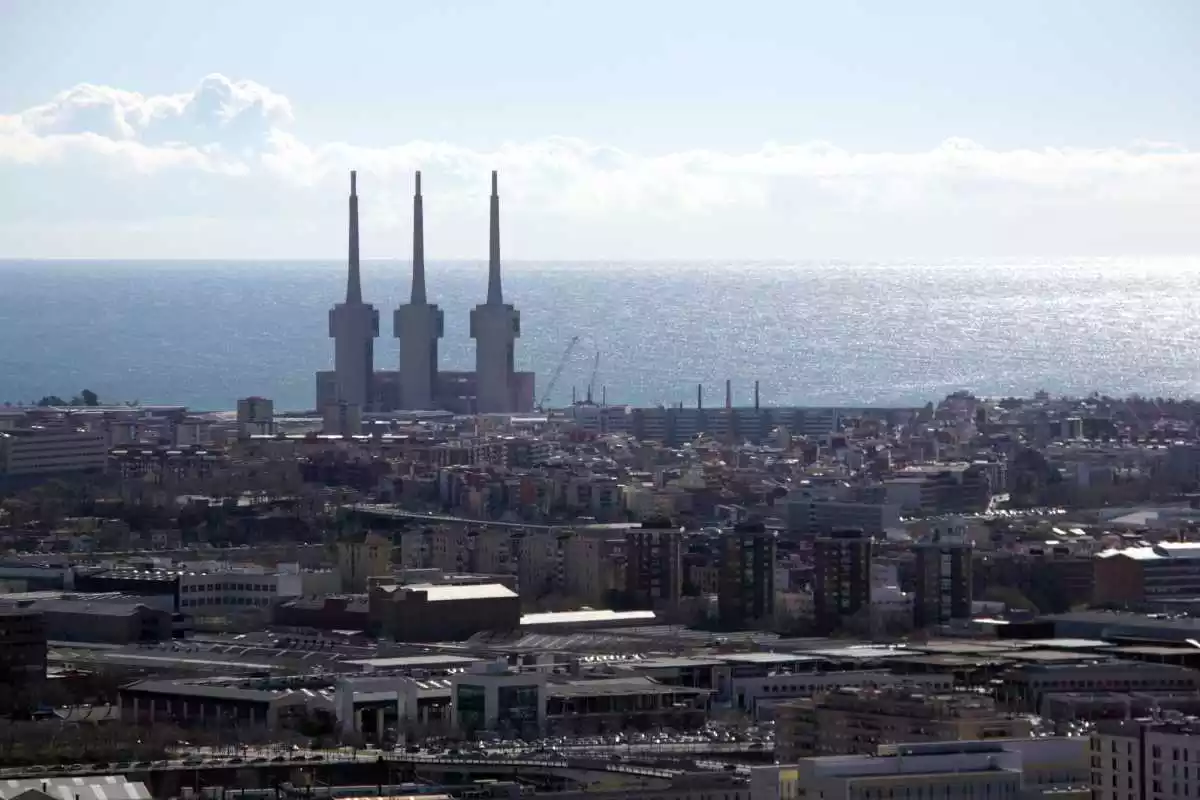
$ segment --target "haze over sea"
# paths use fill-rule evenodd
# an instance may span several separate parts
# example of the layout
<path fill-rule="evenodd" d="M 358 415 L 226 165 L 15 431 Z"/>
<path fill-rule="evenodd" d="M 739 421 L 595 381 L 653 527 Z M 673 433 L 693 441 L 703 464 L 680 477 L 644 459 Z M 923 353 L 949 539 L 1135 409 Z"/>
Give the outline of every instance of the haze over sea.
<path fill-rule="evenodd" d="M 551 401 L 569 403 L 572 386 L 585 387 L 597 349 L 601 355 L 597 385 L 606 385 L 610 404 L 694 403 L 696 383 L 705 383 L 707 404 L 722 404 L 724 379 L 733 379 L 735 404 L 750 404 L 753 380 L 759 379 L 764 404 L 851 405 L 921 404 L 962 388 L 987 396 L 1052 392 L 1200 396 L 1200 258 L 867 263 L 506 263 L 504 296 L 523 313 L 517 368 L 537 371 L 539 397 L 572 335 L 582 337 Z M 301 262 L 0 261 L 0 402 L 30 402 L 49 394 L 69 396 L 89 387 L 106 400 L 178 403 L 200 410 L 231 409 L 239 395 L 272 396 L 278 409 L 308 409 L 314 405 L 314 371 L 332 366 L 327 311 L 345 293 L 344 261 Z M 429 262 L 427 267 L 430 296 L 446 313 L 442 368 L 472 369 L 474 349 L 468 337 L 468 310 L 485 298 L 487 269 L 482 262 Z M 409 262 L 365 261 L 364 293 L 380 312 L 381 334 L 375 348 L 377 369 L 396 369 L 399 343 L 392 337 L 391 311 L 408 296 Z"/>

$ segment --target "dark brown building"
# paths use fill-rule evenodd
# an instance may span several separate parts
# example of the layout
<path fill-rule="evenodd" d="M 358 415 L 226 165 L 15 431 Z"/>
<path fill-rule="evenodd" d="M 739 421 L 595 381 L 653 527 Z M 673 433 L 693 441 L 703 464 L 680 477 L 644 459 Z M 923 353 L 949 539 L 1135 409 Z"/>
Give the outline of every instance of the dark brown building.
<path fill-rule="evenodd" d="M 436 585 L 380 586 L 370 594 L 369 605 L 370 627 L 375 634 L 402 642 L 443 641 L 463 640 L 483 631 L 511 631 L 518 628 L 520 621 L 520 598 L 512 590 L 499 584 Z"/>
<path fill-rule="evenodd" d="M 370 627 L 369 603 L 367 594 L 357 595 L 336 595 L 299 598 L 276 606 L 273 612 L 274 624 L 280 626 L 306 628 L 330 631 L 336 630 L 365 631 Z"/>
<path fill-rule="evenodd" d="M 775 593 L 774 572 L 776 557 L 776 534 L 760 522 L 739 523 L 733 530 L 722 534 L 720 541 L 720 558 L 718 594 L 718 615 L 722 629 L 733 630 L 773 618 Z"/>
<path fill-rule="evenodd" d="M 869 613 L 871 601 L 871 567 L 873 552 L 872 539 L 861 530 L 841 530 L 815 539 L 813 546 L 814 568 L 814 620 L 819 630 L 826 633 L 836 631 L 846 619 L 864 610 Z"/>
<path fill-rule="evenodd" d="M 973 549 L 963 538 L 935 533 L 931 538 L 915 545 L 915 569 L 914 624 L 916 628 L 947 624 L 953 620 L 966 620 L 970 618 L 973 596 L 973 570 L 972 559 Z"/>
<path fill-rule="evenodd" d="M 17 709 L 17 704 L 24 699 L 33 700 L 45 679 L 47 662 L 47 638 L 44 617 L 29 607 L 12 606 L 0 608 L 0 686 L 5 687 L 0 693 L 0 712 L 10 712 Z"/>
<path fill-rule="evenodd" d="M 625 545 L 626 567 L 625 603 L 627 607 L 643 609 L 671 608 L 678 604 L 682 592 L 683 572 L 682 564 L 683 530 L 669 520 L 664 518 L 644 521 L 640 527 L 627 531 Z"/>

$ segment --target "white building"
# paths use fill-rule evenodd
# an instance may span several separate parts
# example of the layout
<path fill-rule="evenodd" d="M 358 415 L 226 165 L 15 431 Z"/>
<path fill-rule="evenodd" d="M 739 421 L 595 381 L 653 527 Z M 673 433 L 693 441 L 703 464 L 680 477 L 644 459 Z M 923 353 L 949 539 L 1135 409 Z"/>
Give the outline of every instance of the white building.
<path fill-rule="evenodd" d="M 302 596 L 304 581 L 300 572 L 291 570 L 281 571 L 252 566 L 235 566 L 214 563 L 201 565 L 179 572 L 180 610 L 191 615 L 219 614 L 258 609 L 267 610 L 277 603 Z"/>

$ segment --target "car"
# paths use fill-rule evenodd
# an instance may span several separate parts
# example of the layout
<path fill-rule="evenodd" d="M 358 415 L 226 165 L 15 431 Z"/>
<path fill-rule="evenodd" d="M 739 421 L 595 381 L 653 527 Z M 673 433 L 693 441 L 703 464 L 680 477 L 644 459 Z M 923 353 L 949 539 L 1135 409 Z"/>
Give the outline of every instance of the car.
<path fill-rule="evenodd" d="M 309 761 L 324 761 L 325 757 L 321 754 L 317 754 L 310 757 Z"/>
<path fill-rule="evenodd" d="M 182 762 L 185 766 L 189 766 L 194 767 L 203 765 L 204 761 L 198 757 L 189 757 Z"/>
<path fill-rule="evenodd" d="M 420 753 L 422 748 L 418 745 L 410 745 L 405 748 L 405 753 Z"/>
<path fill-rule="evenodd" d="M 229 759 L 227 763 L 232 765 L 241 764 L 245 761 L 240 757 L 234 757 Z"/>
<path fill-rule="evenodd" d="M 287 759 L 286 756 L 278 755 L 270 759 L 270 763 L 281 763 L 286 762 Z"/>
<path fill-rule="evenodd" d="M 265 763 L 269 760 L 266 757 L 262 756 L 251 758 L 249 763 L 256 764 Z"/>
<path fill-rule="evenodd" d="M 292 761 L 302 762 L 303 761 L 308 761 L 307 757 L 302 754 L 292 756 Z"/>

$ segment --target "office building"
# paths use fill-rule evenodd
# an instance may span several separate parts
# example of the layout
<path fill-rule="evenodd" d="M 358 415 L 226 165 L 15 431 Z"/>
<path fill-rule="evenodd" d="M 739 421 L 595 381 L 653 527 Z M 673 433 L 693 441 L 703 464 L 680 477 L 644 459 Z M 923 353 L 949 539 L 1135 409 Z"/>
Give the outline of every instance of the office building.
<path fill-rule="evenodd" d="M 523 672 L 509 669 L 502 661 L 476 666 L 466 673 L 453 676 L 451 680 L 453 696 L 453 718 L 455 726 L 459 731 L 468 735 L 481 730 L 497 731 L 510 737 L 535 736 L 546 730 L 546 674 L 541 672 Z"/>
<path fill-rule="evenodd" d="M 776 534 L 757 521 L 738 523 L 732 530 L 722 534 L 719 541 L 720 556 L 719 565 L 718 616 L 722 628 L 733 630 L 773 621 L 775 593 Z"/>
<path fill-rule="evenodd" d="M 842 530 L 817 538 L 813 546 L 814 572 L 814 619 L 818 629 L 827 632 L 835 631 L 847 620 L 862 611 L 869 612 L 872 596 L 871 570 L 873 547 L 872 538 L 860 530 Z"/>
<path fill-rule="evenodd" d="M 884 536 L 887 530 L 902 528 L 899 504 L 883 502 L 857 502 L 853 500 L 814 496 L 811 492 L 798 492 L 786 499 L 786 518 L 789 532 L 804 535 L 817 535 L 828 534 L 835 530 L 858 529 L 871 536 Z"/>
<path fill-rule="evenodd" d="M 627 531 L 625 541 L 626 574 L 625 585 L 625 602 L 627 607 L 642 609 L 674 608 L 678 603 L 682 590 L 682 551 L 683 529 L 665 518 L 644 521 L 639 527 Z"/>
<path fill-rule="evenodd" d="M 470 334 L 476 345 L 476 413 L 503 413 L 515 410 L 513 387 L 515 341 L 520 335 L 520 315 L 511 304 L 504 304 L 501 275 L 498 180 L 497 173 L 493 171 L 490 217 L 488 285 L 487 301 L 472 310 L 470 318 Z"/>
<path fill-rule="evenodd" d="M 107 437 L 103 431 L 90 431 L 65 426 L 20 429 L 16 428 L 0 431 L 0 477 L 15 477 L 80 472 L 98 472 L 106 468 L 108 457 Z"/>
<path fill-rule="evenodd" d="M 394 334 L 400 343 L 400 407 L 412 410 L 428 410 L 436 408 L 439 341 L 444 335 L 444 315 L 437 305 L 428 302 L 426 293 L 423 224 L 423 203 L 420 171 L 415 175 L 415 190 L 413 204 L 413 238 L 412 279 L 409 303 L 398 308 L 394 314 Z"/>
<path fill-rule="evenodd" d="M 973 577 L 972 548 L 963 536 L 939 531 L 915 546 L 915 593 L 913 609 L 915 628 L 921 628 L 970 619 L 973 595 Z"/>
<path fill-rule="evenodd" d="M 994 698 L 974 692 L 929 692 L 908 686 L 881 688 L 842 688 L 808 698 L 784 702 L 777 707 L 777 752 L 782 762 L 813 756 L 875 753 L 880 745 L 890 744 L 1026 737 L 1031 729 L 1028 718 L 998 711 Z"/>
<path fill-rule="evenodd" d="M 356 184 L 356 172 L 352 171 L 349 204 L 349 246 L 347 284 L 344 302 L 336 305 L 329 313 L 329 334 L 334 340 L 334 396 L 329 399 L 329 405 L 343 404 L 351 410 L 340 416 L 326 417 L 326 423 L 343 421 L 342 416 L 359 414 L 370 407 L 373 395 L 372 381 L 374 340 L 379 334 L 379 316 L 374 307 L 363 301 L 360 266 L 358 203 Z M 338 429 L 330 432 L 343 433 L 358 432 Z"/>

